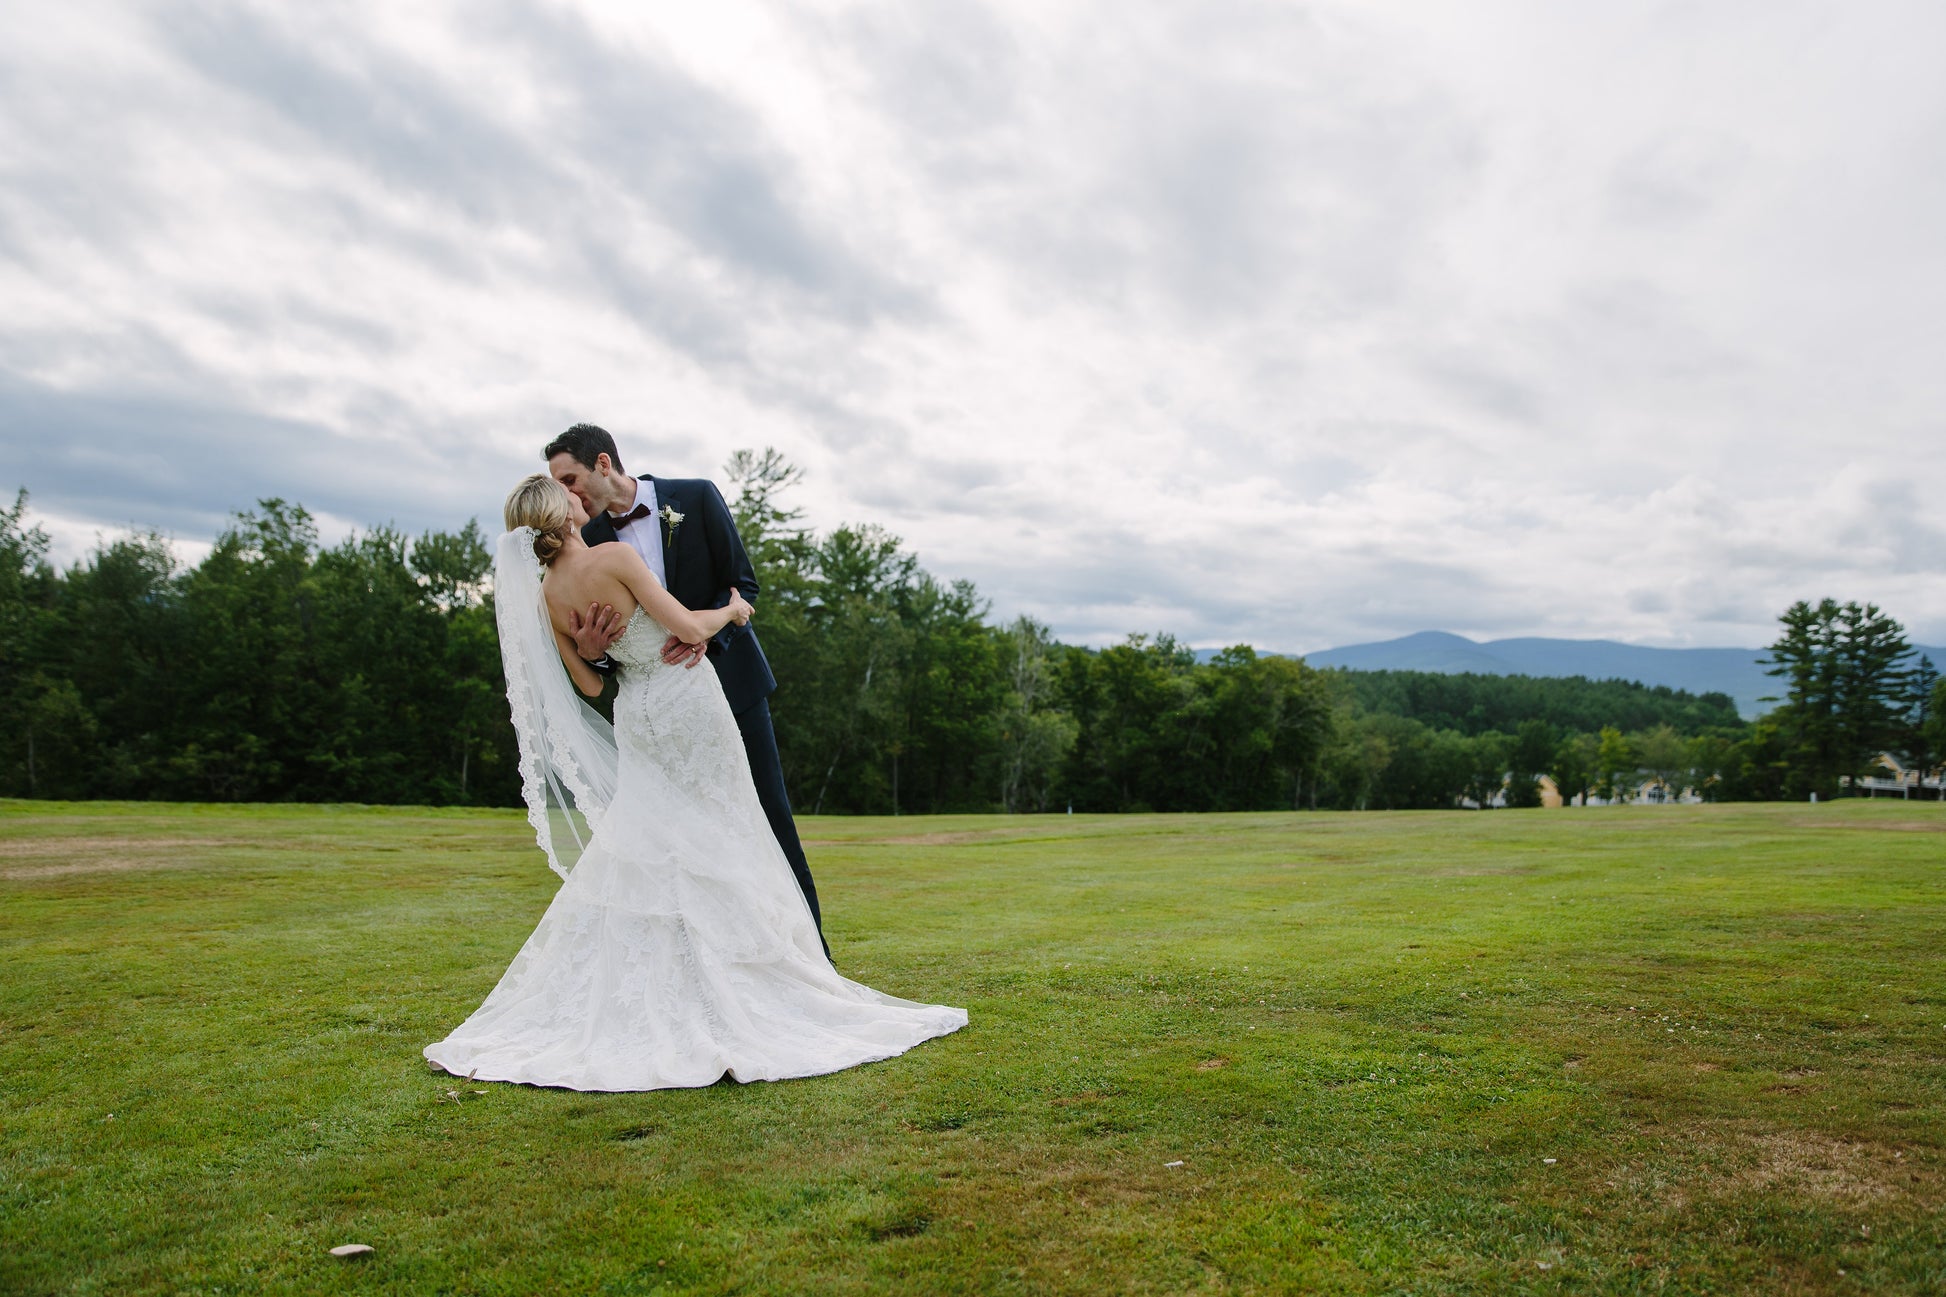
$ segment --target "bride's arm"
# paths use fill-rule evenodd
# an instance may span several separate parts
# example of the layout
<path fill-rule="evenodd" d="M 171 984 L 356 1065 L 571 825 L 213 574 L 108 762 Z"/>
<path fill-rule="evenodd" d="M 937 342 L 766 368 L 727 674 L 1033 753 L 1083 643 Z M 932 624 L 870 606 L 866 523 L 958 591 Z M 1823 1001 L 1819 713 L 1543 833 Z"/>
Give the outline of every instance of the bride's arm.
<path fill-rule="evenodd" d="M 695 610 L 687 608 L 664 588 L 638 553 L 626 543 L 597 546 L 594 552 L 608 558 L 615 568 L 615 573 L 649 614 L 678 638 L 689 644 L 705 643 L 729 624 L 748 622 L 752 609 L 740 592 L 732 591 L 730 602 L 722 608 Z"/>
<path fill-rule="evenodd" d="M 577 690 L 586 697 L 598 697 L 603 689 L 603 678 L 579 653 L 574 638 L 555 628 L 554 633 L 557 645 L 557 650 Z"/>

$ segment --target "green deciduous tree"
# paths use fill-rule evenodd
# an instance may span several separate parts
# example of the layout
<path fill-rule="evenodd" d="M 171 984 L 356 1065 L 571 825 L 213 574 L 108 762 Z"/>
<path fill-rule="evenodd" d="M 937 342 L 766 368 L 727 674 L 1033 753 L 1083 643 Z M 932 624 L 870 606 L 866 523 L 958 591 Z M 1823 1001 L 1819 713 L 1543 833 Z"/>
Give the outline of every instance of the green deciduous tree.
<path fill-rule="evenodd" d="M 916 561 L 900 550 L 898 539 L 876 527 L 839 527 L 814 549 L 815 583 L 807 605 L 807 630 L 794 657 L 783 659 L 778 700 L 773 706 L 787 777 L 812 810 L 890 810 L 892 769 L 883 749 L 899 738 L 899 672 L 906 648 L 906 630 L 900 615 L 917 575 Z"/>
<path fill-rule="evenodd" d="M 1470 740 L 1456 731 L 1432 729 L 1415 720 L 1382 712 L 1360 713 L 1348 705 L 1334 716 L 1334 738 L 1321 759 L 1327 777 L 1315 786 L 1322 794 L 1313 805 L 1341 809 L 1437 809 L 1453 807 L 1466 790 L 1473 755 Z"/>
<path fill-rule="evenodd" d="M 1713 791 L 1713 800 L 1732 801 L 1754 801 L 1777 800 L 1785 796 L 1790 772 L 1789 745 L 1782 730 L 1776 722 L 1766 717 L 1753 724 L 1722 756 L 1719 780 Z"/>
<path fill-rule="evenodd" d="M 1327 805 L 1337 809 L 1368 810 L 1398 749 L 1395 738 L 1387 733 L 1385 721 L 1393 718 L 1356 715 L 1346 700 L 1332 716 L 1331 739 L 1322 750 L 1319 765 Z"/>
<path fill-rule="evenodd" d="M 1632 737 L 1629 745 L 1634 754 L 1638 769 L 1647 773 L 1656 784 L 1656 795 L 1662 800 L 1673 801 L 1679 798 L 1688 785 L 1690 766 L 1690 750 L 1687 741 L 1671 726 L 1665 724 Z"/>
<path fill-rule="evenodd" d="M 1596 755 L 1595 771 L 1597 795 L 1607 802 L 1625 802 L 1632 799 L 1637 789 L 1638 762 L 1631 745 L 1619 729 L 1609 726 L 1601 728 Z"/>
<path fill-rule="evenodd" d="M 1246 646 L 1228 649 L 1192 677 L 1197 691 L 1207 697 L 1213 760 L 1208 783 L 1210 804 L 1217 809 L 1266 809 L 1296 806 L 1303 771 L 1315 766 L 1334 732 L 1330 688 L 1322 675 L 1295 657 L 1260 657 Z"/>
<path fill-rule="evenodd" d="M 1715 733 L 1696 736 L 1686 741 L 1689 784 L 1703 800 L 1711 802 L 1727 800 L 1728 782 L 1742 758 L 1742 740 L 1737 737 Z"/>
<path fill-rule="evenodd" d="M 1079 726 L 1072 716 L 1057 705 L 1054 663 L 1057 647 L 1045 625 L 1021 615 L 1001 633 L 1000 647 L 1008 691 L 998 718 L 997 733 L 1001 806 L 1011 812 L 1050 810 L 1057 781 L 1078 736 Z"/>
<path fill-rule="evenodd" d="M 492 558 L 477 520 L 470 518 L 458 532 L 427 531 L 412 543 L 408 566 L 424 585 L 438 607 L 447 611 L 479 603 L 483 596 Z"/>
<path fill-rule="evenodd" d="M 1585 795 L 1596 781 L 1599 755 L 1599 740 L 1595 735 L 1583 733 L 1565 737 L 1555 745 L 1548 770 L 1564 807 L 1573 805 L 1577 797 L 1585 803 Z"/>
<path fill-rule="evenodd" d="M 1554 729 L 1546 720 L 1532 716 L 1520 724 L 1509 748 L 1508 763 L 1507 806 L 1512 807 L 1536 807 L 1542 804 L 1539 778 L 1552 766 L 1556 745 Z"/>
<path fill-rule="evenodd" d="M 1464 796 L 1477 803 L 1479 809 L 1490 809 L 1505 788 L 1513 741 L 1510 736 L 1490 731 L 1465 740 L 1468 756 Z"/>
<path fill-rule="evenodd" d="M 1180 716 L 1169 721 L 1185 694 L 1185 680 L 1195 667 L 1194 655 L 1170 638 L 1138 635 L 1096 653 L 1072 650 L 1063 660 L 1061 682 L 1080 729 L 1065 782 L 1077 809 L 1111 811 L 1172 809 L 1177 789 L 1177 769 L 1191 759 L 1182 746 Z"/>
<path fill-rule="evenodd" d="M 0 509 L 0 717 L 12 722 L 0 725 L 0 789 L 37 797 L 43 794 L 41 745 L 47 741 L 46 717 L 34 711 L 52 684 L 37 672 L 42 643 L 49 631 L 50 607 L 58 582 L 46 559 L 50 541 L 43 529 L 25 523 L 28 492 L 21 488 L 11 506 Z"/>

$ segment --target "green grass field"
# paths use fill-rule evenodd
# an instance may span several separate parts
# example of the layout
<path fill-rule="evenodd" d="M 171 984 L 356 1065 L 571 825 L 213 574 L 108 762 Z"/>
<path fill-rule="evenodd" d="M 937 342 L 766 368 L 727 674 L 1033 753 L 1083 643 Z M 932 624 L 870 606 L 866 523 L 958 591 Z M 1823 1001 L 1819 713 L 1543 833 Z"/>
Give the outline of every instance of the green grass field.
<path fill-rule="evenodd" d="M 554 883 L 518 814 L 353 808 L 55 805 L 0 802 L 0 1289 L 7 1292 L 926 1293 L 1267 1292 L 1946 1292 L 1946 807 L 1900 803 L 1459 813 L 804 820 L 840 968 L 886 991 L 968 1007 L 972 1026 L 896 1059 L 827 1078 L 610 1096 L 464 1082 L 428 1070 L 418 1054 L 478 1005 L 546 905 Z M 376 1247 L 360 1262 L 327 1255 L 347 1241 Z"/>

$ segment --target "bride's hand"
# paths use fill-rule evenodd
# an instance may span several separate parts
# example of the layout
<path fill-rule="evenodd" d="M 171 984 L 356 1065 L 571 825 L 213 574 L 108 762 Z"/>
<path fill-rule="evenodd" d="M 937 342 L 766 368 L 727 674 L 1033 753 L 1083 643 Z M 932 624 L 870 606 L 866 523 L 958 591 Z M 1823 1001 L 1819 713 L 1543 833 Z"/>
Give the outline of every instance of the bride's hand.
<path fill-rule="evenodd" d="M 754 608 L 745 600 L 740 591 L 732 590 L 730 601 L 726 606 L 732 614 L 732 620 L 738 625 L 747 625 L 754 613 Z"/>

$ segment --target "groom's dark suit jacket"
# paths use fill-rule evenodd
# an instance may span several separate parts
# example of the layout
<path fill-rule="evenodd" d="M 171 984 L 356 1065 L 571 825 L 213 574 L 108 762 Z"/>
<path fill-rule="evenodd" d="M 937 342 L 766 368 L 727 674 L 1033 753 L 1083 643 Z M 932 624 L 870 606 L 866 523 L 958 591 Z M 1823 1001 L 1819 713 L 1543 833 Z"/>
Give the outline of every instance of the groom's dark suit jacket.
<path fill-rule="evenodd" d="M 663 479 L 644 474 L 637 480 L 653 483 L 658 515 L 634 520 L 630 528 L 652 527 L 662 543 L 668 590 L 684 606 L 698 610 L 724 607 L 734 586 L 754 605 L 759 592 L 757 580 L 726 503 L 717 487 L 708 479 Z M 733 713 L 742 713 L 775 692 L 776 682 L 752 626 L 731 624 L 713 638 L 707 649 Z M 582 529 L 582 539 L 591 546 L 620 539 L 613 523 L 605 512 L 592 518 Z M 665 506 L 684 516 L 673 528 L 659 514 Z"/>

